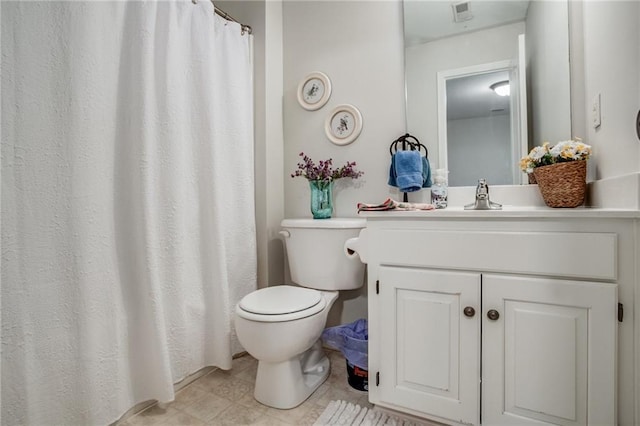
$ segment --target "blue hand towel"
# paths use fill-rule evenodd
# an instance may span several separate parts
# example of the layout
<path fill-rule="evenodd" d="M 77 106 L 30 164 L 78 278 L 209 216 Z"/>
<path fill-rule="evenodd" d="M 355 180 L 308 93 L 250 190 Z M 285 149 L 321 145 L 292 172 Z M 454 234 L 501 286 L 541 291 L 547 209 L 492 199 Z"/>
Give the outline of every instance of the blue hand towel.
<path fill-rule="evenodd" d="M 395 153 L 391 158 L 390 168 L 389 172 L 388 185 L 395 187 L 398 187 L 397 180 L 397 176 L 395 166 Z"/>
<path fill-rule="evenodd" d="M 403 192 L 412 192 L 420 190 L 424 182 L 423 175 L 423 162 L 419 151 L 415 151 L 399 151 L 394 154 L 392 161 L 395 171 L 397 187 Z"/>
<path fill-rule="evenodd" d="M 422 188 L 429 188 L 432 186 L 431 173 L 429 160 L 425 157 L 422 157 L 422 171 L 423 181 Z"/>

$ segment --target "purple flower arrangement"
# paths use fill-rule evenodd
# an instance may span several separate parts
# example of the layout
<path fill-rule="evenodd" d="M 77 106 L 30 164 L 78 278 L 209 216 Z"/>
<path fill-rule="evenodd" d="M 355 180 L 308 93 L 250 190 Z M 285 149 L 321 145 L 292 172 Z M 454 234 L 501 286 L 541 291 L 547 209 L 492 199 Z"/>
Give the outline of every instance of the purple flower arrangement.
<path fill-rule="evenodd" d="M 300 176 L 304 177 L 308 180 L 317 180 L 329 182 L 342 178 L 350 178 L 355 179 L 363 175 L 364 172 L 355 170 L 356 162 L 348 162 L 343 166 L 336 168 L 332 168 L 332 159 L 320 160 L 317 165 L 312 159 L 301 152 L 298 156 L 303 157 L 302 162 L 298 162 L 297 169 L 291 174 L 291 178 Z"/>

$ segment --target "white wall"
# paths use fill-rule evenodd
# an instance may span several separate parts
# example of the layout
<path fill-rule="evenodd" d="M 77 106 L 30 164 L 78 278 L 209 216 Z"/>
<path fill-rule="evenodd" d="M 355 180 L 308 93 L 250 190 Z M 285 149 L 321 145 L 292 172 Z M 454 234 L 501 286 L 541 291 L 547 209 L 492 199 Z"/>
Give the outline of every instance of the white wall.
<path fill-rule="evenodd" d="M 553 142 L 571 139 L 571 106 L 569 58 L 568 15 L 568 1 L 536 1 L 529 4 L 526 22 L 526 50 L 527 60 L 529 141 L 530 147 L 540 145 L 545 141 Z"/>
<path fill-rule="evenodd" d="M 586 141 L 594 147 L 593 163 L 596 167 L 596 179 L 610 178 L 640 172 L 640 144 L 634 130 L 634 121 L 640 105 L 640 1 L 593 1 L 582 2 L 583 27 L 584 85 L 584 103 L 583 108 L 586 119 Z M 601 94 L 601 109 L 602 125 L 598 130 L 591 127 L 591 102 L 597 94 Z"/>
<path fill-rule="evenodd" d="M 475 185 L 479 177 L 486 178 L 489 185 L 506 185 L 512 183 L 510 115 L 506 114 L 501 115 L 451 120 L 447 121 L 447 140 L 449 179 L 449 186 L 466 186 Z M 468 167 L 472 158 L 471 164 L 478 167 Z"/>
<path fill-rule="evenodd" d="M 289 178 L 299 160 L 298 154 L 303 151 L 315 160 L 332 158 L 336 166 L 348 161 L 356 161 L 358 168 L 366 174 L 356 181 L 339 180 L 335 193 L 335 216 L 356 216 L 356 205 L 358 201 L 381 202 L 390 194 L 386 182 L 390 157 L 388 147 L 393 140 L 403 134 L 405 129 L 404 108 L 402 12 L 400 1 L 373 2 L 285 1 L 284 6 L 284 95 L 285 141 L 284 167 L 285 181 L 285 213 L 287 217 L 310 217 L 308 183 L 302 178 Z M 336 146 L 327 139 L 324 132 L 324 120 L 333 108 L 343 103 L 354 104 L 363 115 L 363 129 L 359 138 L 348 146 Z M 333 91 L 328 103 L 318 111 L 307 111 L 301 108 L 296 99 L 296 91 L 299 81 L 313 71 L 324 71 L 331 79 Z"/>
<path fill-rule="evenodd" d="M 438 148 L 437 72 L 517 58 L 518 35 L 525 32 L 524 22 L 503 26 L 447 38 L 420 45 L 412 46 L 406 49 L 407 83 L 407 115 L 408 131 L 419 139 L 429 150 L 429 158 L 435 168 L 439 157 Z M 395 31 L 403 31 L 401 27 Z"/>
<path fill-rule="evenodd" d="M 381 202 L 391 194 L 387 181 L 390 157 L 389 144 L 405 132 L 404 101 L 402 7 L 400 1 L 373 2 L 285 1 L 284 7 L 284 139 L 285 213 L 287 217 L 311 217 L 309 209 L 309 189 L 306 179 L 289 177 L 299 160 L 298 154 L 303 151 L 315 160 L 333 158 L 335 166 L 350 161 L 356 161 L 358 168 L 366 174 L 356 181 L 344 179 L 338 181 L 335 193 L 335 216 L 352 217 L 357 215 L 356 202 Z M 362 111 L 363 129 L 359 138 L 348 146 L 335 146 L 324 135 L 324 120 L 335 106 L 344 103 L 353 104 Z M 312 71 L 323 71 L 331 80 L 333 89 L 331 97 L 324 107 L 316 111 L 306 111 L 297 104 L 296 91 L 299 81 Z M 343 293 L 331 313 L 329 324 L 342 323 L 366 316 L 365 288 L 360 291 Z"/>
<path fill-rule="evenodd" d="M 575 88 L 575 97 L 584 101 L 575 108 L 582 108 L 586 130 L 586 141 L 594 147 L 591 167 L 595 165 L 595 176 L 603 187 L 607 187 L 607 181 L 623 183 L 624 190 L 620 192 L 620 187 L 608 186 L 612 191 L 600 195 L 601 200 L 608 205 L 621 205 L 638 208 L 638 203 L 626 203 L 640 195 L 639 179 L 614 179 L 633 173 L 640 174 L 640 143 L 634 131 L 635 117 L 640 106 L 640 2 L 634 1 L 604 1 L 591 0 L 572 5 L 572 17 L 583 17 L 580 21 L 574 22 L 575 26 L 582 29 L 576 36 L 582 38 L 582 49 L 576 57 L 572 54 L 572 60 L 582 57 L 584 62 L 575 64 L 577 80 L 583 80 L 583 86 Z M 634 421 L 632 401 L 622 395 L 618 402 L 618 425 L 637 424 L 640 414 L 636 410 Z M 602 126 L 595 130 L 591 124 L 591 101 L 597 94 L 601 95 L 601 112 Z M 621 377 L 618 389 L 629 389 L 635 385 L 637 399 L 640 386 L 640 377 L 637 369 L 635 377 Z M 630 351 L 624 351 L 618 356 L 625 357 Z M 636 369 L 639 363 L 635 360 Z M 630 182 L 635 182 L 635 188 Z"/>

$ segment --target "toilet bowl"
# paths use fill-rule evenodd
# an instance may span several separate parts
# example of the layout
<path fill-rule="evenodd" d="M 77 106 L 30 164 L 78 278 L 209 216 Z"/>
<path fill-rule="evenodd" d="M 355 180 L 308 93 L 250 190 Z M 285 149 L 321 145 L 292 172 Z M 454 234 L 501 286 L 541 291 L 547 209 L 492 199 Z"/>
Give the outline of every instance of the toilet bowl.
<path fill-rule="evenodd" d="M 287 285 L 273 286 L 254 291 L 246 296 L 237 304 L 235 312 L 235 326 L 238 339 L 247 352 L 259 361 L 254 396 L 262 404 L 281 409 L 293 408 L 308 398 L 328 377 L 330 370 L 329 361 L 322 348 L 320 337 L 325 325 L 328 314 L 341 289 L 354 289 L 363 285 L 364 266 L 356 256 L 346 256 L 344 250 L 344 243 L 358 234 L 365 224 L 363 219 L 328 219 L 324 220 L 286 219 L 282 223 L 292 279 L 298 286 Z"/>
<path fill-rule="evenodd" d="M 328 312 L 338 296 L 338 292 L 319 291 L 291 286 L 276 286 L 259 290 L 250 295 L 259 296 L 262 291 L 269 298 L 269 292 L 280 297 L 284 311 L 294 309 L 285 307 L 291 298 L 295 298 L 298 290 L 307 290 L 316 293 L 320 299 L 315 305 L 299 311 L 267 314 L 259 314 L 243 309 L 240 302 L 236 307 L 236 330 L 239 340 L 250 354 L 259 361 L 254 396 L 259 402 L 272 407 L 284 409 L 292 408 L 303 402 L 325 380 L 329 373 L 329 360 L 325 355 L 319 338 L 324 328 Z"/>

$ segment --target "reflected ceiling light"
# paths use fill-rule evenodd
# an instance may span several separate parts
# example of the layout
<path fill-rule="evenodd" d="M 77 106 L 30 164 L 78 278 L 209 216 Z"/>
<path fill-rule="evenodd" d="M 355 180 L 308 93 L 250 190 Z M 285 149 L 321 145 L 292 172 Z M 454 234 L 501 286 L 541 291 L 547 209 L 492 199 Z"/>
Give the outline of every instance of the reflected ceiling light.
<path fill-rule="evenodd" d="M 502 81 L 492 84 L 490 87 L 497 95 L 502 96 L 509 96 L 510 94 L 510 86 L 509 81 L 504 80 L 506 81 Z"/>

